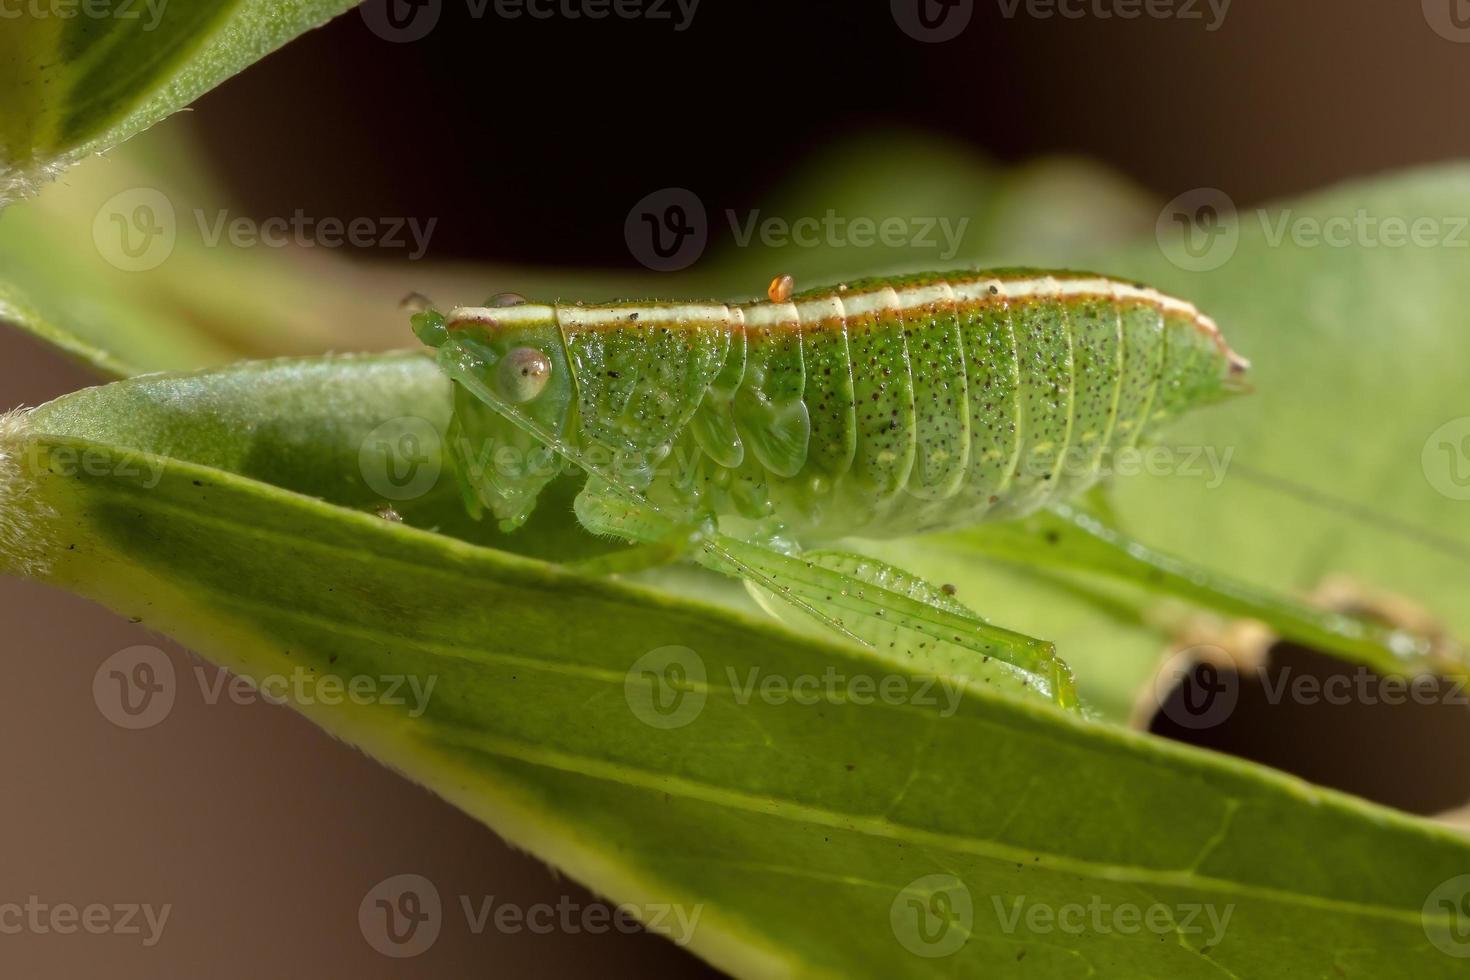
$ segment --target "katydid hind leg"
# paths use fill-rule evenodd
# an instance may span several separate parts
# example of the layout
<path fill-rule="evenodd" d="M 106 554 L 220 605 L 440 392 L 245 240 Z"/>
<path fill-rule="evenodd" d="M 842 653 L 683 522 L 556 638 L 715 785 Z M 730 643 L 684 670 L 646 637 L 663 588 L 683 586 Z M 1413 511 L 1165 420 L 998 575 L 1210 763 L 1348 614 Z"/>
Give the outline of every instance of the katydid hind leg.
<path fill-rule="evenodd" d="M 1400 675 L 1439 671 L 1463 672 L 1465 665 L 1439 663 L 1426 638 L 1336 611 L 1320 608 L 1295 598 L 1255 587 L 1190 561 L 1151 548 L 1124 534 L 1098 513 L 1056 503 L 1046 510 L 1019 521 L 976 528 L 964 535 L 969 547 L 1011 562 L 1099 574 L 1157 593 L 1172 595 L 1223 614 L 1259 620 L 1286 639 L 1307 645 L 1382 673 Z"/>
<path fill-rule="evenodd" d="M 1056 655 L 1051 644 L 989 624 L 935 587 L 905 572 L 863 556 L 832 552 L 791 555 L 719 533 L 712 524 L 681 526 L 649 508 L 638 505 L 603 482 L 590 483 L 577 502 L 578 519 L 594 533 L 615 535 L 654 547 L 684 548 L 689 558 L 707 568 L 744 581 L 767 611 L 785 620 L 778 610 L 793 609 L 805 615 L 798 624 L 816 622 L 870 649 L 898 669 L 1005 690 L 1015 695 L 1046 698 L 1066 708 L 1078 707 L 1071 671 Z"/>
<path fill-rule="evenodd" d="M 761 568 L 783 587 L 777 593 L 747 578 L 747 586 L 765 610 L 782 620 L 794 596 L 842 624 L 845 629 L 885 657 L 926 674 L 964 678 L 977 685 L 989 685 L 1028 695 L 1041 695 L 1066 708 L 1079 706 L 1072 674 L 1051 643 L 991 624 L 938 587 L 902 569 L 863 555 L 836 551 L 812 551 L 797 555 L 786 555 L 738 542 L 730 547 L 751 566 Z"/>

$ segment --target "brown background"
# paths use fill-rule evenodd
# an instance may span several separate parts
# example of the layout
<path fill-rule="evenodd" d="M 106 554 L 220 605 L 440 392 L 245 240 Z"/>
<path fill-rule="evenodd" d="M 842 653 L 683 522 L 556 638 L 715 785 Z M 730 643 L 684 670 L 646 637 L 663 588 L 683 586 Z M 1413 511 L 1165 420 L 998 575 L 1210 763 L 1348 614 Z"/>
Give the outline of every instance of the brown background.
<path fill-rule="evenodd" d="M 1237 0 L 1220 32 L 1181 22 L 1002 19 L 994 2 L 979 4 L 967 34 L 948 45 L 916 45 L 896 29 L 885 5 L 704 2 L 687 33 L 645 23 L 459 21 L 450 2 L 437 32 L 416 45 L 389 45 L 370 35 L 355 13 L 293 46 L 200 102 L 195 120 L 247 214 L 413 214 L 445 216 L 434 256 L 631 266 L 619 235 L 626 208 L 651 188 L 683 183 L 723 206 L 755 206 L 802 150 L 849 128 L 898 122 L 950 134 L 1002 159 L 1066 150 L 1101 157 L 1165 196 L 1209 184 L 1248 202 L 1377 169 L 1464 155 L 1470 147 L 1462 101 L 1470 88 L 1470 47 L 1435 35 L 1415 0 L 1319 3 Z M 0 726 L 0 901 L 173 903 L 162 943 L 144 950 L 135 936 L 0 936 L 0 977 L 377 977 L 698 974 L 699 963 L 651 936 L 471 934 L 453 908 L 459 894 L 527 903 L 589 898 L 471 821 L 279 707 L 208 705 L 190 683 L 164 723 L 140 732 L 120 731 L 99 714 L 90 695 L 94 671 L 114 651 L 145 642 L 165 648 L 184 677 L 196 662 L 168 642 L 87 603 L 31 584 L 0 580 L 5 700 Z M 421 958 L 396 962 L 371 951 L 357 930 L 357 904 L 371 885 L 401 871 L 427 875 L 451 906 L 442 938 Z M 0 333 L 0 407 L 36 403 L 89 383 L 88 376 L 15 333 Z M 684 151 L 649 150 L 645 134 Z"/>

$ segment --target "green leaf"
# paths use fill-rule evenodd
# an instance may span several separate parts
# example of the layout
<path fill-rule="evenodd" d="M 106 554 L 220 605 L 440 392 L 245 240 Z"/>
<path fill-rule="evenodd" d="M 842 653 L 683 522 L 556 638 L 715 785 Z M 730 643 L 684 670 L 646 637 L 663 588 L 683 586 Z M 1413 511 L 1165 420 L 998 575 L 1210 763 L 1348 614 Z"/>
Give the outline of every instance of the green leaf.
<path fill-rule="evenodd" d="M 1039 976 L 1455 976 L 1452 878 L 1470 870 L 1470 843 L 1447 831 L 1242 763 L 970 688 L 927 705 L 912 676 L 865 650 L 793 634 L 773 622 L 635 587 L 571 574 L 553 565 L 411 526 L 431 520 L 431 504 L 397 524 L 371 512 L 408 488 L 432 501 L 448 391 L 431 362 L 413 354 L 247 364 L 201 375 L 143 377 L 64 397 L 0 429 L 0 547 L 41 576 L 178 637 L 207 657 L 258 681 L 300 678 L 279 689 L 312 720 L 422 783 L 556 866 L 654 919 L 656 903 L 674 903 L 685 918 L 659 917 L 660 928 L 736 975 L 1009 976 L 1022 968 Z M 826 676 L 891 680 L 903 693 L 868 704 L 819 696 L 814 704 L 738 693 L 746 682 Z M 384 679 L 407 678 L 430 696 L 392 704 Z M 418 469 L 388 466 L 407 457 L 393 435 L 409 432 Z"/>
<path fill-rule="evenodd" d="M 1424 605 L 1459 639 L 1470 639 L 1470 608 L 1464 601 L 1470 568 L 1470 442 L 1470 401 L 1465 397 L 1470 340 L 1463 323 L 1470 304 L 1470 166 L 1456 165 L 1344 186 L 1306 199 L 1242 213 L 1234 252 L 1223 237 L 1217 270 L 1191 273 L 1171 263 L 1157 246 L 1134 250 L 1112 261 L 1112 268 L 1189 298 L 1216 317 L 1234 347 L 1252 360 L 1253 395 L 1190 417 L 1169 432 L 1169 442 L 1184 446 L 1209 446 L 1233 453 L 1220 484 L 1183 476 L 1121 481 L 1118 511 L 1135 535 L 1248 581 L 1305 594 L 1333 576 L 1347 576 L 1369 589 L 1388 590 Z M 1350 229 L 1344 244 L 1312 243 L 1312 228 Z M 1394 236 L 1392 221 L 1422 226 L 1421 244 Z"/>
<path fill-rule="evenodd" d="M 27 193 L 86 155 L 109 148 L 157 122 L 303 32 L 320 25 L 352 5 L 351 0 L 198 0 L 189 3 L 155 2 L 62 5 L 31 4 L 0 33 L 0 86 L 9 101 L 0 118 L 0 205 Z"/>

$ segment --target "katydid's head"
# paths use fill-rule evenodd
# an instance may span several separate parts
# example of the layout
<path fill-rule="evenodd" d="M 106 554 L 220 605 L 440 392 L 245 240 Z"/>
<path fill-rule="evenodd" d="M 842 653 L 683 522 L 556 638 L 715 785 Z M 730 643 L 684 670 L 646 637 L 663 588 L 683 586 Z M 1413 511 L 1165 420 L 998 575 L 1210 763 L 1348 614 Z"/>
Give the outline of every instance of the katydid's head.
<path fill-rule="evenodd" d="M 524 303 L 506 304 L 501 294 L 484 307 L 458 308 L 446 315 L 430 309 L 412 316 L 413 331 L 425 344 L 438 350 L 438 363 L 455 382 L 454 415 L 450 427 L 450 456 L 456 461 L 471 512 L 480 513 L 482 505 L 490 508 L 506 531 L 520 525 L 532 511 L 538 494 L 563 468 L 553 446 L 564 439 L 573 404 L 574 384 L 554 308 Z"/>

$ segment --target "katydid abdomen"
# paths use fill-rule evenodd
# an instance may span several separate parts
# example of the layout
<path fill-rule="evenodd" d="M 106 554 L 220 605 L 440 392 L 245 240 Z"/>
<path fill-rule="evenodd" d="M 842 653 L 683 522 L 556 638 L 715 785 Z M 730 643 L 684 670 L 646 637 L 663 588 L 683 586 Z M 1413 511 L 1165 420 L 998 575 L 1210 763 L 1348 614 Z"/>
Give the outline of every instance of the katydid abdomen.
<path fill-rule="evenodd" d="M 1110 454 L 1132 446 L 1156 424 L 1225 393 L 1246 364 L 1225 345 L 1213 323 L 1188 304 L 1134 284 L 1084 274 L 1006 270 L 865 280 L 798 294 L 786 301 L 739 304 L 620 303 L 597 306 L 518 305 L 455 309 L 447 316 L 447 333 L 491 360 L 526 343 L 566 373 L 565 407 L 547 420 L 558 437 L 576 449 L 616 454 L 621 471 L 651 502 L 686 520 L 702 515 L 778 524 L 803 544 L 849 536 L 890 537 L 1024 516 L 1052 500 L 1075 496 L 1095 482 Z M 535 500 L 522 493 L 501 509 L 493 493 L 485 501 L 515 524 L 518 508 Z"/>

